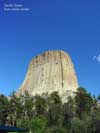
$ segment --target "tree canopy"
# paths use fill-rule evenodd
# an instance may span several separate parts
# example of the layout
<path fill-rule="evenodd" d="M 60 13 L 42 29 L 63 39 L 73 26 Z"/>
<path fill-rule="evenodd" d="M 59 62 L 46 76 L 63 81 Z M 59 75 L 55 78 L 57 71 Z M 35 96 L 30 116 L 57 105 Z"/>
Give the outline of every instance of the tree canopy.
<path fill-rule="evenodd" d="M 10 98 L 7 97 L 1 94 L 0 97 L 0 124 L 3 125 L 17 126 L 20 127 L 25 128 L 35 133 L 94 133 L 99 133 L 100 131 L 100 95 L 98 95 L 97 99 L 95 96 L 91 96 L 91 94 L 87 92 L 85 88 L 80 87 L 76 93 L 74 97 L 69 97 L 65 103 L 63 103 L 61 98 L 58 93 L 59 92 L 54 92 L 49 95 L 50 94 L 37 95 L 33 97 L 27 93 L 26 91 L 24 95 L 20 95 L 19 97 L 16 97 L 15 93 L 11 94 Z"/>

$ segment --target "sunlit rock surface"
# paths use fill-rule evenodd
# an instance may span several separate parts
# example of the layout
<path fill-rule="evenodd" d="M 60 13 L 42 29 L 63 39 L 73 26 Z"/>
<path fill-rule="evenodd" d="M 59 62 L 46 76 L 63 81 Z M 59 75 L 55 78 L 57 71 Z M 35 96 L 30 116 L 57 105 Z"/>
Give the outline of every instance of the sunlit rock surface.
<path fill-rule="evenodd" d="M 40 94 L 40 95 L 47 92 L 50 93 L 54 91 L 58 91 L 63 100 L 65 100 L 69 95 L 73 95 L 73 93 L 77 91 L 78 85 L 77 79 L 74 68 L 73 64 L 70 57 L 66 52 L 62 51 L 61 51 L 55 50 L 57 51 L 48 51 L 33 58 L 31 62 L 30 63 L 26 76 L 24 80 L 24 81 L 19 89 L 16 93 L 17 96 L 21 95 L 19 94 L 24 94 L 25 90 L 29 92 L 29 94 L 33 95 Z"/>

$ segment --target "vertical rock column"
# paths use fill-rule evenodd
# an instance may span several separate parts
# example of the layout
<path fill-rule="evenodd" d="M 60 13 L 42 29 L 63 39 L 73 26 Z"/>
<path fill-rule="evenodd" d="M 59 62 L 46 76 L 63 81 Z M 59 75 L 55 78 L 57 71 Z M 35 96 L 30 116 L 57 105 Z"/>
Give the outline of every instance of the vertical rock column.
<path fill-rule="evenodd" d="M 19 89 L 16 93 L 16 95 L 24 94 L 25 90 L 29 92 L 29 94 L 33 95 L 33 96 L 37 94 L 42 95 L 42 94 L 47 92 L 50 93 L 54 91 L 58 91 L 61 96 L 61 97 L 65 97 L 66 95 L 70 95 L 70 93 L 77 91 L 78 85 L 77 78 L 75 73 L 74 66 L 69 55 L 63 51 L 59 51 L 57 50 L 55 51 L 50 51 L 44 52 L 44 53 L 33 58 L 30 64 L 24 81 Z"/>

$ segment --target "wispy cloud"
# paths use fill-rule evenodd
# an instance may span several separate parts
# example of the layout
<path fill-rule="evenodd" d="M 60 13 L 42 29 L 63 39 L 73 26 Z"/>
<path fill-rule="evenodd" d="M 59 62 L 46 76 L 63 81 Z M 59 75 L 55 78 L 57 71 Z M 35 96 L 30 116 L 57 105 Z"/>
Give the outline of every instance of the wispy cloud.
<path fill-rule="evenodd" d="M 98 56 L 94 56 L 93 59 L 94 60 L 98 61 L 100 64 L 100 53 Z"/>

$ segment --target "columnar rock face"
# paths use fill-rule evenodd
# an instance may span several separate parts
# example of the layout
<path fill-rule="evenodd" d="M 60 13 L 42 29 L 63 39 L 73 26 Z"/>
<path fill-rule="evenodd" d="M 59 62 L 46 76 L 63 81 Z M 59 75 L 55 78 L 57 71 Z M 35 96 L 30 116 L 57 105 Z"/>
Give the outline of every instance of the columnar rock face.
<path fill-rule="evenodd" d="M 76 92 L 78 87 L 77 77 L 76 76 L 73 64 L 71 60 L 71 59 L 68 54 L 63 51 L 59 51 L 58 50 L 54 51 L 50 51 L 44 52 L 44 53 L 33 58 L 29 66 L 25 79 L 20 88 L 16 94 L 16 95 L 25 94 L 23 93 L 27 90 L 29 93 L 30 94 L 34 96 L 37 94 L 41 95 L 44 93 L 50 93 L 54 91 L 58 91 L 61 97 L 64 99 L 67 97 L 65 96 L 73 95 L 73 92 Z"/>

